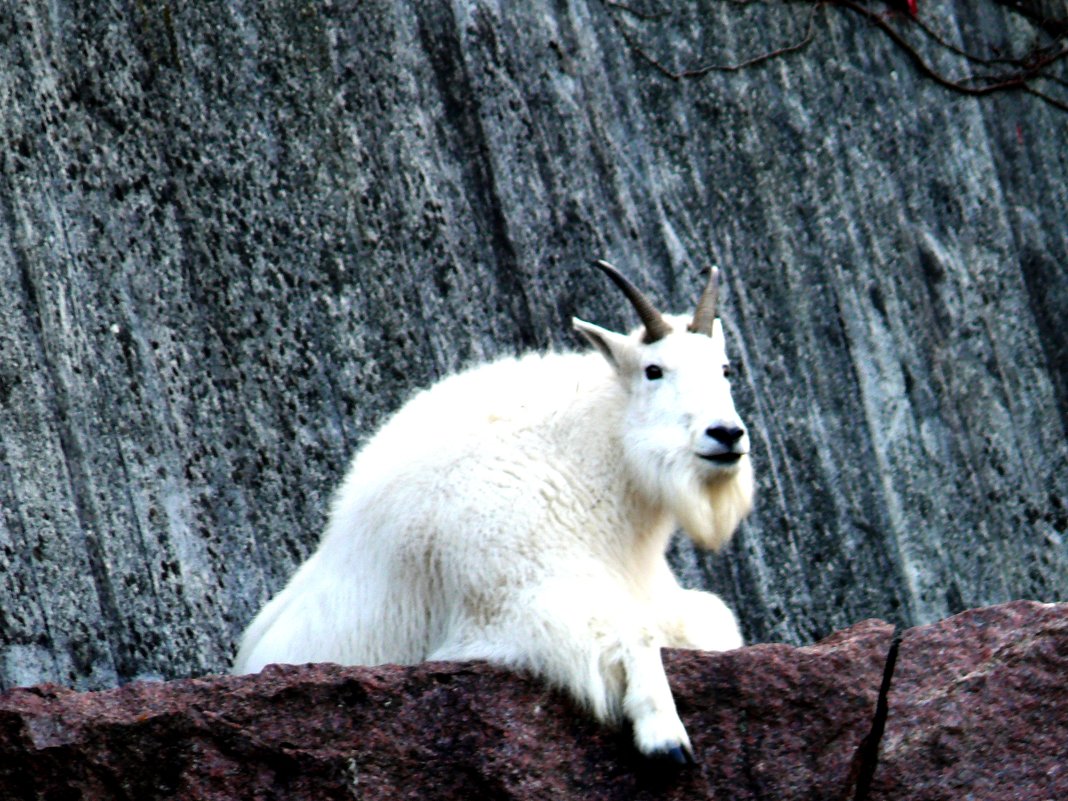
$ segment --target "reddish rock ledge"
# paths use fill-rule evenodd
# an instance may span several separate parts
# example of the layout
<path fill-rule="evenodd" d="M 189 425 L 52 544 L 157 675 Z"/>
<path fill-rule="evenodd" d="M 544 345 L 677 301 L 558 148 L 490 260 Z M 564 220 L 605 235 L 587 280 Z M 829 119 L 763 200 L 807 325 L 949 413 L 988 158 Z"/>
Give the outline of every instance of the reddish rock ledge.
<path fill-rule="evenodd" d="M 104 692 L 78 693 L 50 684 L 0 694 L 0 799 L 290 799 L 749 799 L 848 801 L 855 799 L 1002 799 L 1051 801 L 1068 798 L 1068 606 L 1018 602 L 969 612 L 903 633 L 885 704 L 878 703 L 894 629 L 881 621 L 865 621 L 808 648 L 760 644 L 722 655 L 669 651 L 664 656 L 681 714 L 690 732 L 700 764 L 680 771 L 646 763 L 632 750 L 627 732 L 608 731 L 590 721 L 565 698 L 528 678 L 480 664 L 428 664 L 415 667 L 342 668 L 332 665 L 269 668 L 261 675 L 133 684 Z"/>

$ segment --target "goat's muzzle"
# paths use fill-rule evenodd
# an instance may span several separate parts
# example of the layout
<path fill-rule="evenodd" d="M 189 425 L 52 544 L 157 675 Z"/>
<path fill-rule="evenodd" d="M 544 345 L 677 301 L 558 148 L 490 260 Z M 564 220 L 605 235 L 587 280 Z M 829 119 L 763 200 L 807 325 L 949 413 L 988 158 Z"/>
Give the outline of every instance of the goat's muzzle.
<path fill-rule="evenodd" d="M 702 439 L 703 448 L 697 452 L 697 456 L 703 460 L 722 465 L 731 465 L 737 462 L 748 453 L 748 446 L 747 433 L 744 427 L 734 424 L 718 423 L 705 429 Z"/>

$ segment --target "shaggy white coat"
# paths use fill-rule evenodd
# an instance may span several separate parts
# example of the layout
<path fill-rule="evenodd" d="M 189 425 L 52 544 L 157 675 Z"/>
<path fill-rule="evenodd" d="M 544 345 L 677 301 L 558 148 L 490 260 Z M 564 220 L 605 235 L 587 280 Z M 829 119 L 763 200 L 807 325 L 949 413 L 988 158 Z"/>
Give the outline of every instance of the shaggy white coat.
<path fill-rule="evenodd" d="M 411 398 L 357 454 L 334 502 L 329 524 L 318 548 L 252 622 L 242 640 L 234 672 L 254 672 L 271 663 L 339 662 L 344 664 L 415 663 L 427 660 L 484 660 L 530 671 L 567 690 L 601 721 L 630 720 L 638 749 L 647 754 L 690 755 L 689 739 L 676 711 L 660 657 L 661 646 L 724 651 L 742 645 L 734 615 L 715 594 L 680 588 L 664 557 L 669 538 L 678 523 L 699 546 L 715 549 L 724 544 L 750 508 L 754 488 L 746 435 L 735 446 L 737 460 L 728 464 L 709 460 L 725 448 L 707 433 L 716 426 L 741 426 L 730 395 L 722 328 L 717 319 L 712 337 L 686 332 L 688 318 L 666 316 L 675 332 L 652 345 L 578 320 L 574 324 L 601 352 L 511 357 L 454 375 Z M 661 378 L 647 377 L 650 364 L 661 368 Z"/>

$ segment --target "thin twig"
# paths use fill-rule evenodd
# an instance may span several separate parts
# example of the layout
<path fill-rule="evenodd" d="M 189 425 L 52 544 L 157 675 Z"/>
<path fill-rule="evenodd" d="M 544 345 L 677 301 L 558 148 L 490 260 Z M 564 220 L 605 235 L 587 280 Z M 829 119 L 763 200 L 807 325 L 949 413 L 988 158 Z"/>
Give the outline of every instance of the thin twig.
<path fill-rule="evenodd" d="M 816 11 L 824 4 L 820 2 L 814 4 L 809 11 L 805 36 L 798 42 L 752 57 L 741 62 L 728 64 L 710 64 L 702 67 L 673 71 L 653 57 L 636 41 L 625 27 L 617 22 L 616 27 L 634 53 L 663 75 L 675 81 L 702 77 L 712 72 L 737 72 L 776 58 L 800 51 L 807 47 L 814 39 Z M 606 5 L 624 10 L 633 14 L 633 10 L 610 0 L 606 0 Z M 741 0 L 742 5 L 749 0 Z"/>
<path fill-rule="evenodd" d="M 1060 100 L 1051 96 L 1046 93 L 1039 90 L 1030 85 L 1025 85 L 1022 90 L 1042 100 L 1061 111 L 1068 112 L 1068 102 Z"/>
<path fill-rule="evenodd" d="M 647 12 L 634 7 L 616 0 L 603 0 L 604 4 L 608 7 L 622 11 L 638 19 L 647 21 L 663 19 L 671 15 L 665 8 L 655 12 Z"/>
<path fill-rule="evenodd" d="M 985 57 L 979 56 L 953 44 L 940 33 L 919 18 L 915 18 L 910 21 L 911 25 L 919 29 L 942 48 L 972 63 L 988 66 L 1001 64 L 1031 69 L 1043 69 L 1068 55 L 1068 46 L 1058 47 L 1059 39 L 1044 47 L 1036 48 L 1023 57 Z"/>
<path fill-rule="evenodd" d="M 1012 75 L 990 76 L 987 80 L 992 81 L 982 86 L 970 86 L 962 80 L 954 80 L 944 75 L 928 64 L 916 49 L 892 26 L 879 14 L 851 0 L 828 0 L 826 1 L 863 16 L 883 31 L 913 62 L 920 73 L 942 86 L 966 95 L 981 96 L 1009 90 L 1023 90 L 1044 100 L 1060 110 L 1068 111 L 1068 104 L 1036 90 L 1028 85 L 1027 80 L 1039 76 L 1030 71 Z"/>
<path fill-rule="evenodd" d="M 815 14 L 821 7 L 823 3 L 816 3 L 810 10 L 808 17 L 806 34 L 800 41 L 765 53 L 735 64 L 722 65 L 710 65 L 700 68 L 679 73 L 681 78 L 700 77 L 713 71 L 726 72 L 736 72 L 776 58 L 803 50 L 813 41 L 815 30 Z"/>
<path fill-rule="evenodd" d="M 1068 17 L 1050 17 L 1042 11 L 1035 9 L 1024 0 L 995 0 L 1000 4 L 1029 19 L 1040 29 L 1055 39 L 1061 38 L 1068 35 Z"/>

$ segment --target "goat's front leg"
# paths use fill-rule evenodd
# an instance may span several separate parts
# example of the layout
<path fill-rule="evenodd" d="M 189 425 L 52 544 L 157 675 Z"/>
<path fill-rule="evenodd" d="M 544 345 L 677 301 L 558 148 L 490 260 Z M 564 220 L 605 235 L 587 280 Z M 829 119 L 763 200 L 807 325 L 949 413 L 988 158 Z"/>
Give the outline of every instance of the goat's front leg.
<path fill-rule="evenodd" d="M 694 649 L 708 651 L 724 651 L 742 647 L 743 641 L 735 615 L 718 596 L 708 592 L 697 590 L 679 590 L 669 606 L 661 605 L 661 625 L 664 635 L 665 647 Z"/>
<path fill-rule="evenodd" d="M 604 583 L 571 580 L 551 582 L 551 586 L 543 586 L 525 603 L 503 617 L 495 639 L 506 646 L 488 649 L 497 659 L 530 670 L 567 690 L 600 720 L 614 723 L 622 717 L 631 723 L 635 744 L 641 753 L 682 763 L 693 762 L 691 743 L 677 712 L 660 655 L 663 638 L 658 622 L 647 607 L 632 600 L 620 588 Z"/>
<path fill-rule="evenodd" d="M 709 651 L 724 651 L 742 647 L 743 641 L 736 617 L 722 599 L 710 592 L 681 588 L 665 562 L 661 566 L 655 591 L 652 596 L 665 647 L 693 649 Z"/>
<path fill-rule="evenodd" d="M 659 638 L 643 631 L 637 640 L 628 642 L 624 639 L 619 654 L 624 676 L 623 707 L 625 715 L 632 725 L 635 744 L 639 751 L 650 757 L 663 758 L 682 764 L 694 763 L 692 747 L 686 730 L 678 714 L 662 663 Z"/>

